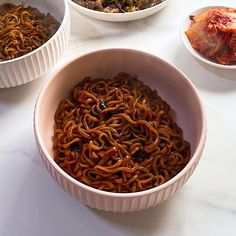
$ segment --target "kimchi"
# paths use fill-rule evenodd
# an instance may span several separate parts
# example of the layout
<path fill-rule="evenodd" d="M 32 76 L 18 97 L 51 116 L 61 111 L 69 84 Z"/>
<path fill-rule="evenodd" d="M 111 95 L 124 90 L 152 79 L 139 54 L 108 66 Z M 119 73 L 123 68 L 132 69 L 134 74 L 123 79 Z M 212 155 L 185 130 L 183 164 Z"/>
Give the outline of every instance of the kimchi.
<path fill-rule="evenodd" d="M 236 64 L 236 9 L 228 8 L 212 8 L 196 16 L 190 16 L 191 24 L 187 32 L 185 32 L 193 48 L 206 57 L 221 64 L 225 65 L 229 65 Z"/>

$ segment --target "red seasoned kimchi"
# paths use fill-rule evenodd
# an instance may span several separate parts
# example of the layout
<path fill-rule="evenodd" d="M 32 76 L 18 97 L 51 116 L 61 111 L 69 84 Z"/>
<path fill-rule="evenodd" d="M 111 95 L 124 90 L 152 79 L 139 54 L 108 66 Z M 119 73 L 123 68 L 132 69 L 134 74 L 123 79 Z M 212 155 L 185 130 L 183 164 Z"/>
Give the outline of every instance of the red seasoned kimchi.
<path fill-rule="evenodd" d="M 212 8 L 196 16 L 189 16 L 192 22 L 188 31 L 185 32 L 193 48 L 206 57 L 224 65 L 229 65 L 236 64 L 236 9 L 228 8 Z"/>

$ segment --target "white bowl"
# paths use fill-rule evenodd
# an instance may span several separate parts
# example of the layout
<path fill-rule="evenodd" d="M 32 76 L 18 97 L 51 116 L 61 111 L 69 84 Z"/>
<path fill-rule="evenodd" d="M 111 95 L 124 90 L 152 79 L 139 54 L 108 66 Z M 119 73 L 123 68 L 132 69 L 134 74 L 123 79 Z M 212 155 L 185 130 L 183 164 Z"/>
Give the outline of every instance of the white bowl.
<path fill-rule="evenodd" d="M 28 0 L 24 0 L 25 6 L 30 5 L 39 9 L 43 13 L 50 13 L 53 17 L 57 19 L 61 25 L 55 34 L 44 44 L 35 50 L 25 55 L 11 60 L 0 62 L 0 88 L 5 88 L 12 87 L 24 84 L 36 79 L 52 69 L 55 64 L 59 61 L 62 56 L 66 46 L 69 39 L 70 31 L 70 22 L 69 9 L 68 5 L 67 0 L 59 0 L 55 1 L 47 0 L 42 1 Z M 7 3 L 12 3 L 18 5 L 22 3 L 22 0 L 2 0 L 0 4 Z"/>
<path fill-rule="evenodd" d="M 140 51 L 125 49 L 106 49 L 87 54 L 76 59 L 60 68 L 47 82 L 41 91 L 35 106 L 34 123 L 35 140 L 44 164 L 54 180 L 68 193 L 85 204 L 98 209 L 115 212 L 130 212 L 148 208 L 156 205 L 171 197 L 175 192 L 181 188 L 191 175 L 199 162 L 204 147 L 206 135 L 206 119 L 203 107 L 198 94 L 192 82 L 180 71 L 176 67 L 153 55 Z M 54 131 L 54 115 L 59 103 L 61 99 L 66 98 L 74 86 L 86 76 L 99 77 L 112 77 L 121 71 L 137 75 L 139 79 L 152 88 L 157 90 L 161 97 L 169 103 L 174 111 L 177 124 L 182 128 L 186 140 L 190 142 L 192 152 L 190 161 L 182 171 L 173 178 L 162 185 L 142 192 L 130 193 L 113 193 L 100 190 L 90 187 L 74 179 L 61 169 L 53 160 L 52 139 Z"/>
<path fill-rule="evenodd" d="M 218 68 L 225 69 L 236 69 L 236 65 L 223 65 L 216 62 L 206 57 L 201 54 L 196 50 L 192 48 L 191 44 L 187 37 L 185 33 L 189 28 L 191 23 L 191 21 L 189 17 L 191 15 L 198 15 L 203 12 L 211 8 L 229 8 L 231 7 L 221 6 L 207 6 L 194 11 L 188 14 L 188 15 L 185 19 L 180 26 L 180 35 L 183 42 L 183 43 L 187 49 L 194 57 L 207 64 Z"/>
<path fill-rule="evenodd" d="M 167 5 L 169 0 L 164 0 L 162 3 L 158 4 L 155 6 L 142 10 L 134 12 L 120 13 L 107 13 L 101 12 L 94 10 L 89 9 L 80 5 L 76 3 L 71 0 L 68 0 L 70 4 L 76 11 L 85 15 L 91 17 L 95 19 L 106 21 L 114 22 L 118 22 L 131 21 L 141 19 L 151 15 L 159 11 Z"/>

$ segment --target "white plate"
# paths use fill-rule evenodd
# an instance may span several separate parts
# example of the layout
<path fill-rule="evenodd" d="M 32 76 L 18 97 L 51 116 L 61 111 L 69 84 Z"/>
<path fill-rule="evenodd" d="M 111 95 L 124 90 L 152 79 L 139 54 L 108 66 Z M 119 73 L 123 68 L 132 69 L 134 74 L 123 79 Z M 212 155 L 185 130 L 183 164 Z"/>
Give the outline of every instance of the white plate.
<path fill-rule="evenodd" d="M 115 22 L 120 22 L 131 21 L 141 19 L 151 15 L 159 11 L 167 5 L 169 0 L 165 0 L 161 3 L 149 8 L 142 10 L 134 12 L 122 13 L 107 13 L 101 12 L 94 10 L 89 9 L 79 5 L 71 0 L 68 0 L 70 4 L 76 11 L 81 13 L 87 16 L 91 17 L 95 19 L 106 21 Z"/>
<path fill-rule="evenodd" d="M 191 44 L 188 39 L 185 33 L 189 28 L 191 23 L 191 21 L 189 17 L 191 15 L 198 15 L 203 12 L 211 8 L 229 8 L 231 7 L 223 6 L 207 6 L 194 11 L 188 14 L 188 15 L 183 22 L 180 27 L 180 35 L 183 42 L 188 51 L 195 57 L 205 63 L 209 65 L 223 69 L 236 69 L 236 65 L 223 65 L 213 61 L 204 56 L 194 49 L 192 48 Z"/>

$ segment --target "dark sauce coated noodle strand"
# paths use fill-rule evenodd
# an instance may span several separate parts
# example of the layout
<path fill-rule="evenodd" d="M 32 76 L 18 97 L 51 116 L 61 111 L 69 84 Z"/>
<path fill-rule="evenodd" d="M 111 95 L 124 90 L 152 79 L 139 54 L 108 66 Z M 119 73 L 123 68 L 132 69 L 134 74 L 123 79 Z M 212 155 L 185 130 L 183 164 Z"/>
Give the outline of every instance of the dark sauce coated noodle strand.
<path fill-rule="evenodd" d="M 158 95 L 156 90 L 152 90 L 135 77 L 125 73 L 120 73 L 113 79 L 106 79 L 100 78 L 93 80 L 90 78 L 86 78 L 75 86 L 69 97 L 65 100 L 61 101 L 55 114 L 55 119 L 54 146 L 53 146 L 55 162 L 65 171 L 74 178 L 85 184 L 98 189 L 106 191 L 122 193 L 143 191 L 160 185 L 172 178 L 184 168 L 190 159 L 190 146 L 188 142 L 183 139 L 182 131 L 173 120 L 170 111 L 170 106 Z"/>

